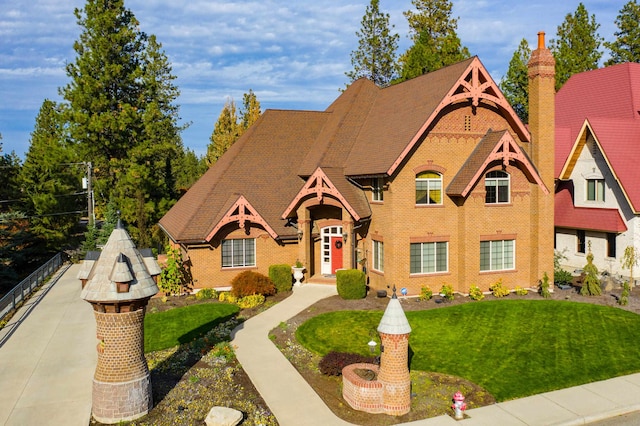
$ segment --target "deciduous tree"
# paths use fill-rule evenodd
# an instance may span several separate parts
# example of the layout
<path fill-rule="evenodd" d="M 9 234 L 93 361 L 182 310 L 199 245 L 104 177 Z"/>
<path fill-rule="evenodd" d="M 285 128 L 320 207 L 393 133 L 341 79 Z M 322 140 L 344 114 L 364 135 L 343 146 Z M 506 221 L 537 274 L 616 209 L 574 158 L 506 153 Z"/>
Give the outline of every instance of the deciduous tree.
<path fill-rule="evenodd" d="M 350 79 L 350 83 L 362 77 L 366 77 L 381 87 L 387 87 L 395 76 L 396 62 L 396 57 L 399 35 L 391 33 L 391 28 L 389 24 L 389 15 L 379 11 L 379 0 L 371 0 L 362 19 L 360 30 L 355 33 L 358 38 L 358 48 L 351 52 L 351 63 L 354 69 L 344 74 Z"/>
<path fill-rule="evenodd" d="M 595 69 L 597 69 L 602 55 L 600 48 L 603 38 L 596 32 L 600 26 L 596 21 L 595 15 L 589 15 L 587 10 L 583 3 L 579 4 L 574 14 L 567 14 L 563 23 L 557 29 L 556 39 L 550 40 L 550 48 L 556 60 L 556 91 L 574 74 Z"/>
<path fill-rule="evenodd" d="M 605 47 L 610 50 L 611 56 L 605 63 L 606 66 L 627 62 L 640 62 L 640 7 L 636 0 L 629 0 L 620 11 L 615 21 L 618 30 L 614 34 L 616 38 L 613 42 L 604 42 Z"/>

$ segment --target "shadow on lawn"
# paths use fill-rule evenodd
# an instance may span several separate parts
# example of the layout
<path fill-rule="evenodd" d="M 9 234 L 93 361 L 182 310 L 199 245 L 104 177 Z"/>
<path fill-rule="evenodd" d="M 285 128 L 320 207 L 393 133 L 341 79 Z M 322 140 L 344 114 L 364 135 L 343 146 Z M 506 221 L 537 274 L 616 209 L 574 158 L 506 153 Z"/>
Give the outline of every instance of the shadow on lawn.
<path fill-rule="evenodd" d="M 157 406 L 182 379 L 185 374 L 193 367 L 200 362 L 202 357 L 220 343 L 231 341 L 230 333 L 236 326 L 242 322 L 237 312 L 216 319 L 200 326 L 178 338 L 180 345 L 177 350 L 165 359 L 154 365 L 150 370 L 154 406 Z M 216 332 L 216 328 L 225 325 L 222 332 Z"/>

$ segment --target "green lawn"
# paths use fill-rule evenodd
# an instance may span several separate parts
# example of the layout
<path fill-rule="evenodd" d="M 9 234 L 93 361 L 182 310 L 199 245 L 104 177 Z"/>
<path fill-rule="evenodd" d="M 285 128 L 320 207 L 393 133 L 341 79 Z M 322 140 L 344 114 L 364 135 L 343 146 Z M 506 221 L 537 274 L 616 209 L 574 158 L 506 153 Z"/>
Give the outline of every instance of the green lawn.
<path fill-rule="evenodd" d="M 582 303 L 561 301 L 500 300 L 465 304 L 440 309 L 406 312 L 411 328 L 410 347 L 413 352 L 410 369 L 440 372 L 462 377 L 481 385 L 501 401 L 577 385 L 640 371 L 640 315 L 621 309 Z M 368 354 L 367 343 L 382 317 L 382 312 L 364 311 L 342 311 L 319 315 L 302 324 L 297 331 L 297 339 L 307 348 L 322 355 L 332 350 Z"/>
<path fill-rule="evenodd" d="M 222 303 L 204 303 L 174 309 L 162 312 L 152 313 L 146 313 L 144 323 L 144 338 L 145 352 L 151 352 L 164 349 L 189 342 L 200 337 L 217 325 L 234 316 L 239 310 L 237 305 Z"/>

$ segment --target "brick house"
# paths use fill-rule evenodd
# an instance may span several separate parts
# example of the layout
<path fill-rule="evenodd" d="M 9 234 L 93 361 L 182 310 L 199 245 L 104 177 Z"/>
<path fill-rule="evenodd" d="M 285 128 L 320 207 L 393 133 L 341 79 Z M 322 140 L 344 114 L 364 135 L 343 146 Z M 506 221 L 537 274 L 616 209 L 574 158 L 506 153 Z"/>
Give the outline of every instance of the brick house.
<path fill-rule="evenodd" d="M 558 180 L 555 197 L 555 249 L 565 256 L 564 264 L 568 269 L 581 268 L 586 264 L 586 253 L 590 247 L 599 269 L 628 276 L 630 271 L 621 269 L 621 259 L 627 246 L 640 247 L 640 152 L 640 63 L 626 63 L 573 75 L 556 94 L 556 158 L 555 173 Z"/>
<path fill-rule="evenodd" d="M 332 275 L 340 268 L 365 269 L 371 289 L 386 289 L 389 284 L 408 289 L 408 295 L 416 295 L 425 284 L 438 291 L 444 282 L 465 294 L 473 283 L 485 291 L 500 278 L 508 288 L 535 286 L 545 271 L 553 277 L 553 171 L 554 149 L 553 97 L 554 61 L 542 37 L 530 63 L 531 122 L 528 128 L 521 122 L 477 56 L 388 88 L 379 88 L 366 78 L 355 81 L 324 111 L 269 110 L 218 160 L 160 221 L 160 225 L 189 261 L 195 287 L 227 285 L 239 271 L 249 268 L 266 274 L 270 264 L 304 262 L 307 280 Z"/>

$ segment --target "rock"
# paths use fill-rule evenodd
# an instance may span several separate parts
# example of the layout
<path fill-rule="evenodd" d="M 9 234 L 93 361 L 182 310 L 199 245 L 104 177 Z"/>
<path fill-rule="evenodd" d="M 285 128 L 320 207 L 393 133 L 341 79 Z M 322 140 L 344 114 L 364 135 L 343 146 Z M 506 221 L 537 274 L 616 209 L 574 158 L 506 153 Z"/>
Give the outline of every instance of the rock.
<path fill-rule="evenodd" d="M 205 424 L 208 426 L 235 426 L 239 424 L 243 419 L 243 413 L 237 410 L 231 408 L 215 406 L 210 411 L 205 420 Z"/>

